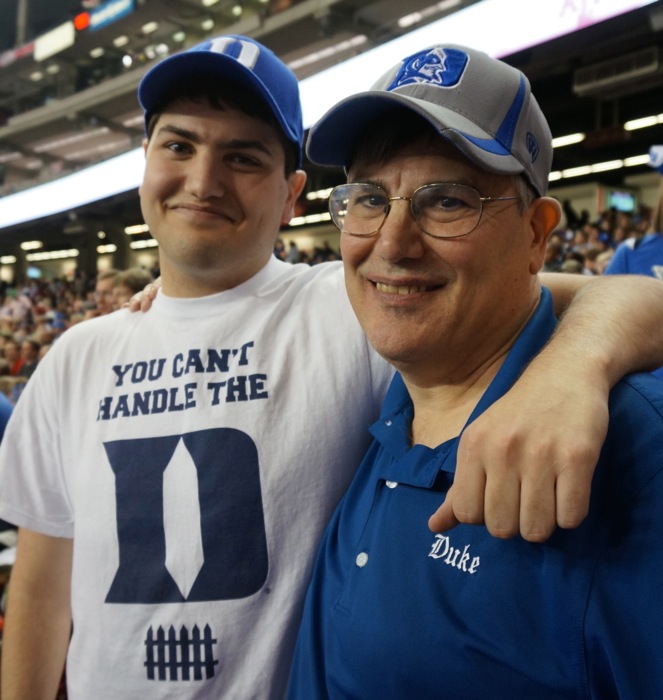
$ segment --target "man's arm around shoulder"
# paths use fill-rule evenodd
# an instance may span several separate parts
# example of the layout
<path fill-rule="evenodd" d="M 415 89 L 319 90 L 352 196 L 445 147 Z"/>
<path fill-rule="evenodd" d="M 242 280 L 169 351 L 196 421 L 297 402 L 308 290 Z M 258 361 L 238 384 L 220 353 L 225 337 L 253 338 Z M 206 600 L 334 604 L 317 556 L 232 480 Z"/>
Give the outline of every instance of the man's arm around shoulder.
<path fill-rule="evenodd" d="M 519 532 L 528 541 L 544 541 L 556 527 L 573 528 L 580 524 L 588 511 L 592 477 L 608 427 L 608 397 L 610 389 L 624 374 L 639 370 L 652 370 L 663 364 L 663 282 L 640 275 L 589 277 L 559 273 L 542 276 L 542 281 L 554 291 L 556 313 L 561 313 L 568 306 L 554 336 L 510 391 L 469 426 L 460 441 L 455 481 L 442 507 L 431 517 L 430 526 L 434 531 L 446 530 L 458 523 L 485 523 L 492 535 L 509 538 Z"/>

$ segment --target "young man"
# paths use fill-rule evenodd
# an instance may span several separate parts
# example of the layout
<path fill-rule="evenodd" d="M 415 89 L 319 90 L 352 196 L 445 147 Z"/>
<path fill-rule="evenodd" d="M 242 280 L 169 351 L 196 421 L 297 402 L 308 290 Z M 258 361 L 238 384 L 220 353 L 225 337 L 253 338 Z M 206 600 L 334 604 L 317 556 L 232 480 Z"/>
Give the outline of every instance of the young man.
<path fill-rule="evenodd" d="M 272 254 L 281 223 L 288 221 L 306 178 L 299 168 L 303 130 L 296 78 L 271 52 L 249 38 L 223 36 L 157 64 L 138 88 L 147 126 L 145 177 L 140 192 L 143 215 L 159 245 L 163 289 L 147 316 L 117 313 L 74 327 L 61 338 L 40 364 L 13 416 L 0 459 L 0 514 L 21 527 L 3 644 L 2 700 L 39 700 L 54 694 L 66 654 L 69 700 L 132 698 L 280 698 L 284 693 L 304 595 L 321 533 L 368 445 L 367 427 L 377 416 L 392 370 L 369 346 L 347 300 L 340 265 L 294 266 L 276 260 Z M 545 498 L 523 499 L 535 523 L 539 502 L 552 503 L 543 521 L 582 518 L 582 502 L 603 436 L 607 390 L 614 368 L 628 369 L 634 356 L 660 359 L 661 340 L 648 335 L 637 350 L 618 334 L 599 342 L 603 321 L 591 336 L 600 365 L 582 384 L 587 394 L 574 423 L 592 427 L 585 460 L 570 480 L 575 499 L 556 486 L 555 470 L 522 454 L 508 460 L 518 483 L 505 495 L 492 488 L 486 516 L 519 528 L 520 490 L 545 475 Z M 504 442 L 509 445 L 526 431 L 525 447 L 543 443 L 527 417 Z M 473 466 L 491 473 L 492 450 L 471 450 Z M 541 355 L 542 371 L 523 384 L 526 396 L 555 368 Z M 630 300 L 634 323 L 661 315 Z M 566 439 L 556 441 L 555 456 L 577 442 L 560 427 Z M 489 433 L 503 435 L 500 421 L 484 423 Z M 578 347 L 560 335 L 564 348 Z M 573 384 L 555 394 L 567 397 Z M 619 304 L 619 319 L 629 311 Z"/>
<path fill-rule="evenodd" d="M 312 128 L 307 152 L 314 162 L 346 166 L 349 184 L 335 188 L 330 197 L 330 212 L 340 230 L 349 299 L 372 345 L 397 369 L 379 420 L 372 426 L 373 444 L 326 531 L 308 596 L 293 669 L 290 698 L 467 698 L 651 698 L 663 696 L 663 666 L 660 662 L 663 578 L 660 507 L 663 497 L 663 384 L 648 373 L 628 376 L 611 392 L 609 432 L 595 475 L 589 516 L 577 530 L 557 530 L 545 544 L 534 545 L 519 537 L 508 541 L 493 538 L 485 528 L 461 525 L 447 534 L 432 534 L 425 518 L 454 482 L 459 436 L 508 391 L 530 359 L 549 340 L 555 325 L 550 296 L 537 281 L 549 236 L 560 220 L 560 203 L 546 195 L 552 152 L 550 130 L 523 74 L 477 50 L 441 44 L 408 57 L 384 75 L 371 90 L 342 101 Z"/>

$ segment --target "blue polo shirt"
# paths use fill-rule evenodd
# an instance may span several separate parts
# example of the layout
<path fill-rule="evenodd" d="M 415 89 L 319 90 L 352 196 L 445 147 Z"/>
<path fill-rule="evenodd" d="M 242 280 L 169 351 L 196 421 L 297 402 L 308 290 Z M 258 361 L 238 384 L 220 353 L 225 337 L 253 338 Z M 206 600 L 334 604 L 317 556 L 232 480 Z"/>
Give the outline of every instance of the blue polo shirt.
<path fill-rule="evenodd" d="M 458 438 L 432 449 L 408 443 L 413 407 L 399 374 L 393 381 L 380 419 L 371 429 L 375 440 L 326 531 L 308 593 L 296 651 L 289 694 L 290 700 L 314 700 L 318 698 L 491 700 L 585 698 L 646 700 L 663 697 L 663 475 L 663 383 L 648 374 L 630 375 L 613 390 L 610 400 L 610 429 L 594 479 L 590 514 L 577 530 L 557 530 L 545 544 L 531 544 L 519 537 L 509 540 L 494 539 L 484 527 L 461 525 L 444 534 L 430 533 L 426 521 L 442 501 L 454 477 Z M 544 290 L 541 305 L 517 341 L 471 417 L 469 423 L 506 392 L 555 327 L 549 294 Z"/>
<path fill-rule="evenodd" d="M 650 233 L 639 239 L 632 238 L 622 242 L 617 248 L 604 274 L 640 274 L 663 279 L 663 233 Z"/>
<path fill-rule="evenodd" d="M 619 245 L 606 269 L 604 274 L 639 274 L 658 278 L 663 280 L 663 233 L 650 233 L 639 239 L 630 238 Z M 654 371 L 655 375 L 663 379 L 663 366 Z"/>

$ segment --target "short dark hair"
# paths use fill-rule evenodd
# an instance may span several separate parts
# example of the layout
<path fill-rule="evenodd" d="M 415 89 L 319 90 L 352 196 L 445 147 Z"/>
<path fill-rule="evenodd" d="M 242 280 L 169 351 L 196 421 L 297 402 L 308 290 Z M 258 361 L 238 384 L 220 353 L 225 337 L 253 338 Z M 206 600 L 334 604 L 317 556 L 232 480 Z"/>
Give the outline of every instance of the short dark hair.
<path fill-rule="evenodd" d="M 372 122 L 359 135 L 350 152 L 350 156 L 345 168 L 349 170 L 357 164 L 384 164 L 393 158 L 398 152 L 425 137 L 432 138 L 439 137 L 439 133 L 421 116 L 411 111 L 397 107 L 387 112 Z"/>
<path fill-rule="evenodd" d="M 206 102 L 214 108 L 223 111 L 227 106 L 236 109 L 273 127 L 278 135 L 285 154 L 285 173 L 286 177 L 296 170 L 299 156 L 298 146 L 287 138 L 269 106 L 257 93 L 249 91 L 246 87 L 230 80 L 220 81 L 217 76 L 212 77 L 202 74 L 195 77 L 176 81 L 165 90 L 160 101 L 149 118 L 147 126 L 147 139 L 151 138 L 157 121 L 163 111 L 175 100 L 185 100 L 195 102 Z"/>

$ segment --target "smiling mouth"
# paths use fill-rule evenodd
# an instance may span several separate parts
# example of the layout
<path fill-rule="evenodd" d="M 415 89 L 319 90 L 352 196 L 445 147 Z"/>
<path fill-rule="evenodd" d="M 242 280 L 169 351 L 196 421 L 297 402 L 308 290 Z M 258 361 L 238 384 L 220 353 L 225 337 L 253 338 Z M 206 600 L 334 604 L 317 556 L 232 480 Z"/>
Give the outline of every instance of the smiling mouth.
<path fill-rule="evenodd" d="M 378 292 L 389 294 L 404 295 L 408 295 L 426 292 L 438 288 L 435 286 L 401 285 L 392 285 L 379 282 L 376 282 L 375 285 Z"/>
<path fill-rule="evenodd" d="M 225 211 L 214 207 L 205 207 L 188 204 L 179 204 L 171 207 L 171 209 L 183 211 L 195 215 L 199 215 L 212 217 L 223 218 L 233 221 L 235 220 Z"/>

